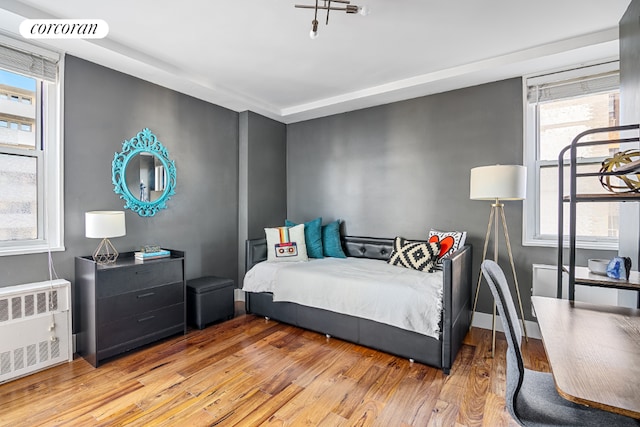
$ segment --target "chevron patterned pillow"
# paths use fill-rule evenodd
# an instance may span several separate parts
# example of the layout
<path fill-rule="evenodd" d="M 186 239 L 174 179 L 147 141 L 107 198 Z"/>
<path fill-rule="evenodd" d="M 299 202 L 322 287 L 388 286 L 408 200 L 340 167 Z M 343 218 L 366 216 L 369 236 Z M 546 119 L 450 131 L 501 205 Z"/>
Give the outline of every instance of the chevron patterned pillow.
<path fill-rule="evenodd" d="M 439 242 L 410 242 L 401 237 L 395 237 L 394 242 L 393 249 L 389 259 L 387 261 L 389 264 L 417 270 L 430 272 L 434 271 L 434 267 L 440 251 L 440 246 Z"/>

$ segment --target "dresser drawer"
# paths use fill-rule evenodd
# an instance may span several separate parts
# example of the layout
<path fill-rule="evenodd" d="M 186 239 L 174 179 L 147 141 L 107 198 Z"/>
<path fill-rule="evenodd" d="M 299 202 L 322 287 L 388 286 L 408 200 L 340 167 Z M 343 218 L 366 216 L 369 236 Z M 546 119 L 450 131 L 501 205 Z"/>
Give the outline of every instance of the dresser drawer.
<path fill-rule="evenodd" d="M 96 289 L 96 298 L 103 298 L 153 287 L 160 285 L 183 281 L 182 259 L 174 259 L 176 260 L 149 261 L 143 264 L 132 265 L 118 268 L 99 270 L 97 273 L 98 277 Z"/>
<path fill-rule="evenodd" d="M 111 347 L 118 347 L 125 351 L 129 349 L 134 348 L 138 345 L 136 341 L 141 340 L 145 340 L 146 337 L 176 326 L 184 326 L 185 318 L 185 303 L 180 303 L 168 307 L 143 313 L 126 318 L 121 318 L 113 322 L 103 324 L 97 326 L 98 344 L 98 351 L 109 349 Z"/>
<path fill-rule="evenodd" d="M 172 284 L 164 285 L 151 288 L 141 289 L 135 291 L 100 299 L 96 308 L 97 324 L 100 325 L 136 315 L 137 314 L 159 309 L 165 307 L 179 303 L 184 302 L 184 282 L 178 282 Z"/>

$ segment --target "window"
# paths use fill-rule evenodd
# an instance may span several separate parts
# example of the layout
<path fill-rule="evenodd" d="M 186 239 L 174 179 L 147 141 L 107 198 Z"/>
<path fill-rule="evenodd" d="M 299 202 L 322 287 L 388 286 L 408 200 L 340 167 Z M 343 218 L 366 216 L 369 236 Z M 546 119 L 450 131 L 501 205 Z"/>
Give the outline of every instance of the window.
<path fill-rule="evenodd" d="M 528 172 L 527 199 L 525 203 L 524 230 L 524 241 L 526 245 L 557 246 L 557 240 L 559 152 L 572 141 L 576 135 L 588 129 L 619 125 L 619 63 L 615 61 L 607 63 L 529 78 L 525 79 L 526 107 L 525 161 Z M 618 203 L 578 203 L 576 221 L 577 233 L 577 246 L 581 248 L 604 249 L 617 249 L 618 237 Z M 603 161 L 620 147 L 600 145 L 578 149 L 578 172 L 598 171 Z M 602 193 L 606 192 L 596 177 L 579 179 L 577 191 L 581 193 Z M 567 236 L 569 224 L 568 211 L 564 211 L 564 235 Z M 565 183 L 565 196 L 568 192 L 569 167 L 564 168 Z M 602 133 L 595 138 L 603 138 Z"/>
<path fill-rule="evenodd" d="M 0 91 L 4 96 L 0 97 L 0 255 L 11 255 L 42 252 L 63 249 L 62 157 L 61 120 L 61 77 L 62 61 L 58 54 L 0 35 Z"/>

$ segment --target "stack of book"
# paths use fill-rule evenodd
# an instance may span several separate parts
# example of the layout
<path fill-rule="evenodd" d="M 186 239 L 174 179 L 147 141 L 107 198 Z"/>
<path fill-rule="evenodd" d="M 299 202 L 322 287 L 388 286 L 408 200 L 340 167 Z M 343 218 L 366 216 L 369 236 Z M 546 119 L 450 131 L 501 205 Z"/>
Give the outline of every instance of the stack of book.
<path fill-rule="evenodd" d="M 172 254 L 169 250 L 160 249 L 160 250 L 152 252 L 136 252 L 134 253 L 136 261 L 137 260 L 149 260 L 168 257 Z"/>

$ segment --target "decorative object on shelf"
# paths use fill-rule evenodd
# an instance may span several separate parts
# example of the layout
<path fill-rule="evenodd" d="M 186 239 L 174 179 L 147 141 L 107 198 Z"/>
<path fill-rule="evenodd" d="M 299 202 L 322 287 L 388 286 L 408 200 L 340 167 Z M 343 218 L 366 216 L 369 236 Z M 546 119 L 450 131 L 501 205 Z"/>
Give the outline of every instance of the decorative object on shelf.
<path fill-rule="evenodd" d="M 124 208 L 130 209 L 144 217 L 153 216 L 161 209 L 165 209 L 167 201 L 175 194 L 176 178 L 175 162 L 169 158 L 168 151 L 149 129 L 145 128 L 134 137 L 122 143 L 122 152 L 115 153 L 112 165 L 112 181 L 115 193 L 126 202 Z"/>
<path fill-rule="evenodd" d="M 640 192 L 640 173 L 632 174 L 640 168 L 640 150 L 625 150 L 614 154 L 613 157 L 605 159 L 602 163 L 599 179 L 603 187 L 609 191 L 615 193 L 627 193 Z M 610 175 L 606 173 L 613 173 L 615 172 L 619 173 L 623 172 L 628 173 L 625 175 Z M 618 181 L 611 182 L 613 178 L 621 181 L 625 184 L 621 186 Z"/>
<path fill-rule="evenodd" d="M 142 261 L 170 257 L 171 255 L 171 251 L 159 248 L 153 252 L 149 251 L 144 251 L 134 252 L 134 256 L 136 260 Z"/>
<path fill-rule="evenodd" d="M 618 279 L 627 280 L 628 282 L 632 264 L 631 258 L 627 257 L 614 257 L 609 263 L 606 268 L 606 275 L 611 278 Z"/>
<path fill-rule="evenodd" d="M 148 253 L 157 252 L 163 249 L 158 245 L 143 245 L 140 250 L 139 252 Z"/>
<path fill-rule="evenodd" d="M 607 276 L 607 267 L 610 261 L 611 260 L 605 259 L 588 259 L 588 268 L 591 273 L 596 274 L 603 275 Z"/>
<path fill-rule="evenodd" d="M 327 10 L 325 24 L 328 25 L 330 10 L 339 11 L 343 11 L 349 14 L 355 14 L 357 13 L 363 16 L 368 15 L 369 11 L 366 6 L 361 7 L 355 5 L 351 5 L 349 0 L 315 0 L 315 5 L 304 5 L 296 4 L 294 8 L 314 9 L 314 18 L 312 21 L 312 27 L 310 31 L 310 38 L 315 40 L 318 36 L 318 10 Z M 336 6 L 331 4 L 335 2 L 344 6 Z"/>
<path fill-rule="evenodd" d="M 488 200 L 493 201 L 491 207 L 484 245 L 482 262 L 486 259 L 487 251 L 492 231 L 493 224 L 494 261 L 498 263 L 499 221 L 500 216 L 508 254 L 514 281 L 525 337 L 528 340 L 524 314 L 512 252 L 504 210 L 504 205 L 501 201 L 512 200 L 524 200 L 526 195 L 526 167 L 519 165 L 494 165 L 472 168 L 470 174 L 470 200 Z M 496 306 L 494 301 L 493 310 L 492 333 L 492 357 L 495 352 L 495 326 Z M 472 312 L 472 321 L 476 308 L 480 285 L 482 281 L 482 270 L 480 273 L 476 289 Z"/>
<path fill-rule="evenodd" d="M 90 211 L 85 213 L 85 236 L 88 238 L 98 238 L 102 239 L 100 243 L 93 254 L 94 261 L 99 264 L 107 264 L 114 263 L 118 257 L 118 252 L 108 238 L 119 237 L 126 235 L 125 215 L 124 211 Z"/>

